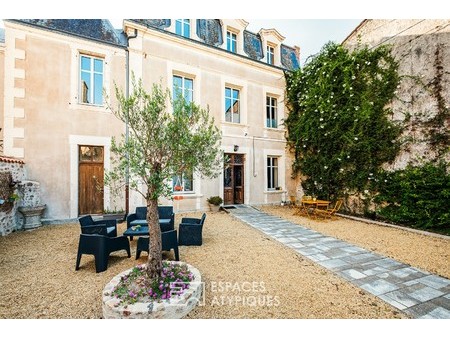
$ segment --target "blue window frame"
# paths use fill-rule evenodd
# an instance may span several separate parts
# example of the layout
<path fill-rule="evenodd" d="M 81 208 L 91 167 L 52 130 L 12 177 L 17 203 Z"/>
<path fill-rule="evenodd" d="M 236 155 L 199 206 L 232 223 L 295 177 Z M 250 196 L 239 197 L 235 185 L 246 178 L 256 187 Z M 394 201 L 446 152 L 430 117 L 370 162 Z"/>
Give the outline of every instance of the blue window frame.
<path fill-rule="evenodd" d="M 190 19 L 176 19 L 175 27 L 175 31 L 177 35 L 183 36 L 189 38 L 190 36 Z"/>
<path fill-rule="evenodd" d="M 236 34 L 229 31 L 227 31 L 227 50 L 232 52 L 235 53 L 237 52 L 237 36 Z"/>
<path fill-rule="evenodd" d="M 273 65 L 274 65 L 274 48 L 270 46 L 267 46 L 267 63 Z"/>
<path fill-rule="evenodd" d="M 89 104 L 98 105 L 103 105 L 103 83 L 104 73 L 103 66 L 104 60 L 96 57 L 88 56 L 84 55 L 80 55 L 80 92 L 79 94 L 80 102 Z"/>
<path fill-rule="evenodd" d="M 225 89 L 225 119 L 227 122 L 240 123 L 240 111 L 239 94 L 239 90 L 227 87 Z"/>
<path fill-rule="evenodd" d="M 266 99 L 266 127 L 269 128 L 277 128 L 277 99 L 273 97 L 267 96 Z"/>
<path fill-rule="evenodd" d="M 278 186 L 278 158 L 273 156 L 268 156 L 267 159 L 267 186 L 268 190 L 275 190 Z"/>
<path fill-rule="evenodd" d="M 180 175 L 176 175 L 172 177 L 172 191 L 176 193 L 183 192 L 193 192 L 193 175 L 192 171 L 186 171 L 188 172 L 184 172 Z"/>
<path fill-rule="evenodd" d="M 193 81 L 192 79 L 176 75 L 174 75 L 173 78 L 173 99 L 176 100 L 182 97 L 186 102 L 187 103 L 192 103 L 193 101 Z"/>

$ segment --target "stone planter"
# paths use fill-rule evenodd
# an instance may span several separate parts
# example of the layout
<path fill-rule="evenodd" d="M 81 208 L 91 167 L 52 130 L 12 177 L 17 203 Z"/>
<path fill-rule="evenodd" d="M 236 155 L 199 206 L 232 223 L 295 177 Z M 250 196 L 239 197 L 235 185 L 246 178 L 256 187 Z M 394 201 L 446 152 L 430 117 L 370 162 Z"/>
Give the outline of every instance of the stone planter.
<path fill-rule="evenodd" d="M 31 207 L 22 206 L 18 208 L 18 210 L 23 216 L 24 217 L 23 228 L 25 230 L 33 229 L 42 226 L 41 217 L 43 213 L 46 208 L 46 205 L 42 205 L 40 206 Z"/>
<path fill-rule="evenodd" d="M 201 275 L 199 270 L 188 264 L 181 262 L 176 262 L 180 264 L 186 264 L 191 273 L 194 275 L 194 279 L 190 283 L 190 287 L 183 292 L 180 296 L 175 296 L 167 300 L 163 300 L 159 302 L 146 302 L 131 304 L 126 306 L 120 305 L 120 301 L 116 298 L 110 295 L 115 286 L 119 283 L 121 277 L 130 273 L 132 268 L 125 271 L 117 275 L 107 284 L 103 290 L 103 317 L 106 319 L 154 319 L 158 318 L 165 319 L 179 319 L 184 317 L 202 301 L 203 291 L 203 284 L 201 281 Z"/>
<path fill-rule="evenodd" d="M 217 205 L 209 204 L 210 208 L 210 210 L 214 212 L 218 212 L 219 211 L 221 206 L 219 205 Z"/>

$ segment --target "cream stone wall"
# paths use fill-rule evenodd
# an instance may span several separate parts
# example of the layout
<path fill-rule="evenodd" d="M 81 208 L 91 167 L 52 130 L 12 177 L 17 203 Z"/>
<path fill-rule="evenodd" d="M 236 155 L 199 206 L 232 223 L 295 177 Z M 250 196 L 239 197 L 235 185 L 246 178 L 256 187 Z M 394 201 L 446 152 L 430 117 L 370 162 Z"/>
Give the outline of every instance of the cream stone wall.
<path fill-rule="evenodd" d="M 48 205 L 43 218 L 56 219 L 78 218 L 78 144 L 105 146 L 105 170 L 110 169 L 109 152 L 111 136 L 118 136 L 124 131 L 124 127 L 105 106 L 100 107 L 78 103 L 79 52 L 86 53 L 104 57 L 104 84 L 106 92 L 110 94 L 114 107 L 113 81 L 123 88 L 125 79 L 125 50 L 111 46 L 10 22 L 5 22 L 7 45 L 5 56 L 5 96 L 5 112 L 3 120 L 5 124 L 5 155 L 21 158 L 26 162 L 28 179 L 38 181 L 41 186 L 41 194 L 42 202 Z M 109 208 L 112 202 L 109 192 L 105 189 L 104 207 Z"/>
<path fill-rule="evenodd" d="M 440 108 L 448 110 L 450 106 L 450 19 L 409 20 L 397 19 L 389 20 L 364 20 L 343 43 L 346 47 L 355 48 L 359 44 L 374 47 L 384 44 L 390 44 L 392 48 L 392 54 L 399 63 L 399 75 L 403 78 L 396 92 L 397 97 L 393 102 L 394 120 L 404 121 L 408 119 L 404 136 L 408 142 L 404 144 L 403 149 L 390 169 L 404 168 L 408 163 L 419 163 L 424 160 L 436 158 L 440 156 L 436 149 L 430 146 L 426 125 L 435 117 L 438 112 L 437 88 L 440 87 L 440 94 L 444 101 L 444 107 Z M 441 133 L 448 133 L 450 121 L 447 117 L 439 127 Z M 450 161 L 450 155 L 447 151 L 446 160 Z"/>
<path fill-rule="evenodd" d="M 41 201 L 47 206 L 44 217 L 48 222 L 78 218 L 78 145 L 95 145 L 104 147 L 104 166 L 106 171 L 111 169 L 111 136 L 119 137 L 125 130 L 125 125 L 117 120 L 106 106 L 96 106 L 78 103 L 80 53 L 104 58 L 104 90 L 115 108 L 114 83 L 125 90 L 126 72 L 126 52 L 123 48 L 6 20 L 5 25 L 6 37 L 5 48 L 0 44 L 0 107 L 0 117 L 4 132 L 4 154 L 25 160 L 28 179 L 39 182 L 41 187 Z M 178 37 L 172 34 L 142 27 L 126 20 L 125 30 L 130 37 L 137 28 L 138 36 L 129 40 L 129 70 L 137 78 L 141 78 L 148 89 L 157 81 L 172 90 L 172 75 L 180 75 L 194 79 L 194 100 L 203 107 L 208 108 L 222 134 L 222 148 L 225 152 L 245 155 L 244 178 L 244 204 L 278 203 L 290 198 L 285 189 L 295 190 L 296 184 L 290 178 L 290 164 L 285 149 L 284 129 L 281 124 L 286 112 L 284 105 L 284 92 L 285 82 L 283 70 L 238 54 L 243 54 L 242 33 L 248 23 L 243 20 L 222 20 L 224 44 L 215 49 L 200 42 L 193 27 L 190 34 L 194 41 Z M 161 204 L 172 204 L 176 211 L 209 209 L 205 199 L 214 195 L 223 196 L 223 172 L 216 178 L 210 180 L 194 175 L 194 193 L 184 193 L 181 201 L 160 200 Z M 240 89 L 241 123 L 225 122 L 225 85 Z M 267 191 L 267 156 L 279 156 L 279 191 Z M 278 129 L 266 128 L 266 95 L 278 98 Z M 237 55 L 225 51 L 227 27 L 237 29 L 241 40 Z M 124 196 L 114 196 L 104 187 L 104 209 L 125 209 Z M 130 192 L 130 211 L 146 203 L 138 193 Z M 282 42 L 282 36 L 273 30 L 265 32 L 265 41 Z"/>
<path fill-rule="evenodd" d="M 0 137 L 1 143 L 3 140 L 3 131 L 4 127 L 3 123 L 4 119 L 4 72 L 5 50 L 5 46 L 4 44 L 0 42 L 0 129 L 1 127 L 0 133 Z M 1 146 L 0 149 L 0 154 L 3 154 L 3 146 Z"/>
<path fill-rule="evenodd" d="M 194 80 L 194 101 L 204 108 L 208 107 L 222 133 L 222 149 L 227 153 L 245 154 L 244 180 L 245 184 L 244 203 L 251 204 L 280 203 L 282 199 L 288 198 L 284 192 L 290 178 L 290 169 L 286 165 L 284 129 L 280 125 L 285 115 L 284 98 L 285 78 L 282 70 L 244 57 L 152 29 L 147 29 L 127 21 L 130 30 L 138 29 L 138 38 L 130 40 L 130 60 L 131 70 L 142 78 L 146 86 L 150 87 L 152 83 L 158 82 L 172 90 L 172 75 L 181 75 Z M 215 195 L 223 196 L 223 177 L 222 172 L 217 179 L 206 179 L 194 178 L 195 193 L 184 193 L 182 201 L 173 201 L 174 207 L 181 210 L 208 209 L 206 198 Z M 225 122 L 225 103 L 224 95 L 226 85 L 240 90 L 241 124 Z M 279 157 L 279 185 L 284 189 L 280 191 L 267 191 L 266 157 L 270 155 Z M 278 99 L 278 129 L 265 128 L 266 108 L 266 97 L 270 94 Z M 143 200 L 136 196 L 132 199 L 136 205 L 142 205 Z M 234 152 L 234 145 L 240 146 L 238 150 Z M 171 201 L 162 200 L 161 202 L 171 204 Z"/>

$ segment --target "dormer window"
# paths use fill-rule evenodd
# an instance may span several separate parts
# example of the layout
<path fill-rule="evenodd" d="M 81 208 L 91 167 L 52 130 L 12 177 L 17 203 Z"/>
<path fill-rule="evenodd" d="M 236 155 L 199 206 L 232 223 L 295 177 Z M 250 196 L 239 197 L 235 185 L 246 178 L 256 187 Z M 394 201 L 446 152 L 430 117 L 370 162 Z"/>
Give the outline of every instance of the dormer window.
<path fill-rule="evenodd" d="M 227 50 L 234 53 L 237 53 L 237 35 L 234 33 L 230 31 L 227 31 Z"/>
<path fill-rule="evenodd" d="M 175 28 L 175 33 L 178 35 L 189 38 L 190 36 L 190 19 L 176 19 Z"/>
<path fill-rule="evenodd" d="M 259 32 L 262 41 L 263 47 L 264 52 L 265 50 L 265 63 L 276 66 L 281 66 L 281 52 L 280 47 L 284 39 L 284 38 L 277 30 L 273 29 L 261 29 Z"/>
<path fill-rule="evenodd" d="M 244 39 L 243 35 L 246 28 L 248 24 L 245 20 L 237 19 L 222 19 L 221 22 L 223 31 L 224 40 L 223 38 L 223 43 L 221 47 L 226 50 L 233 53 L 242 55 L 244 52 Z"/>
<path fill-rule="evenodd" d="M 274 59 L 275 54 L 274 49 L 275 48 L 267 44 L 267 52 L 266 50 L 267 56 L 267 63 L 273 65 L 275 64 Z"/>

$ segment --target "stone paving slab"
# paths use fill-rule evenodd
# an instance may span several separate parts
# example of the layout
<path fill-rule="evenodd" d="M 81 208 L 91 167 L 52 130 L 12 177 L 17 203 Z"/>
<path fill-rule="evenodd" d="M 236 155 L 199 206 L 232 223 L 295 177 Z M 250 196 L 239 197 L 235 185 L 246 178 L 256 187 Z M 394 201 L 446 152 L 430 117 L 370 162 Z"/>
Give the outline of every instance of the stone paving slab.
<path fill-rule="evenodd" d="M 358 287 L 374 295 L 413 318 L 436 319 L 450 319 L 450 280 L 413 267 L 346 242 L 271 215 L 262 212 L 250 206 L 240 205 L 235 209 L 227 210 L 230 214 L 285 245 L 315 263 L 330 270 L 334 273 Z"/>

